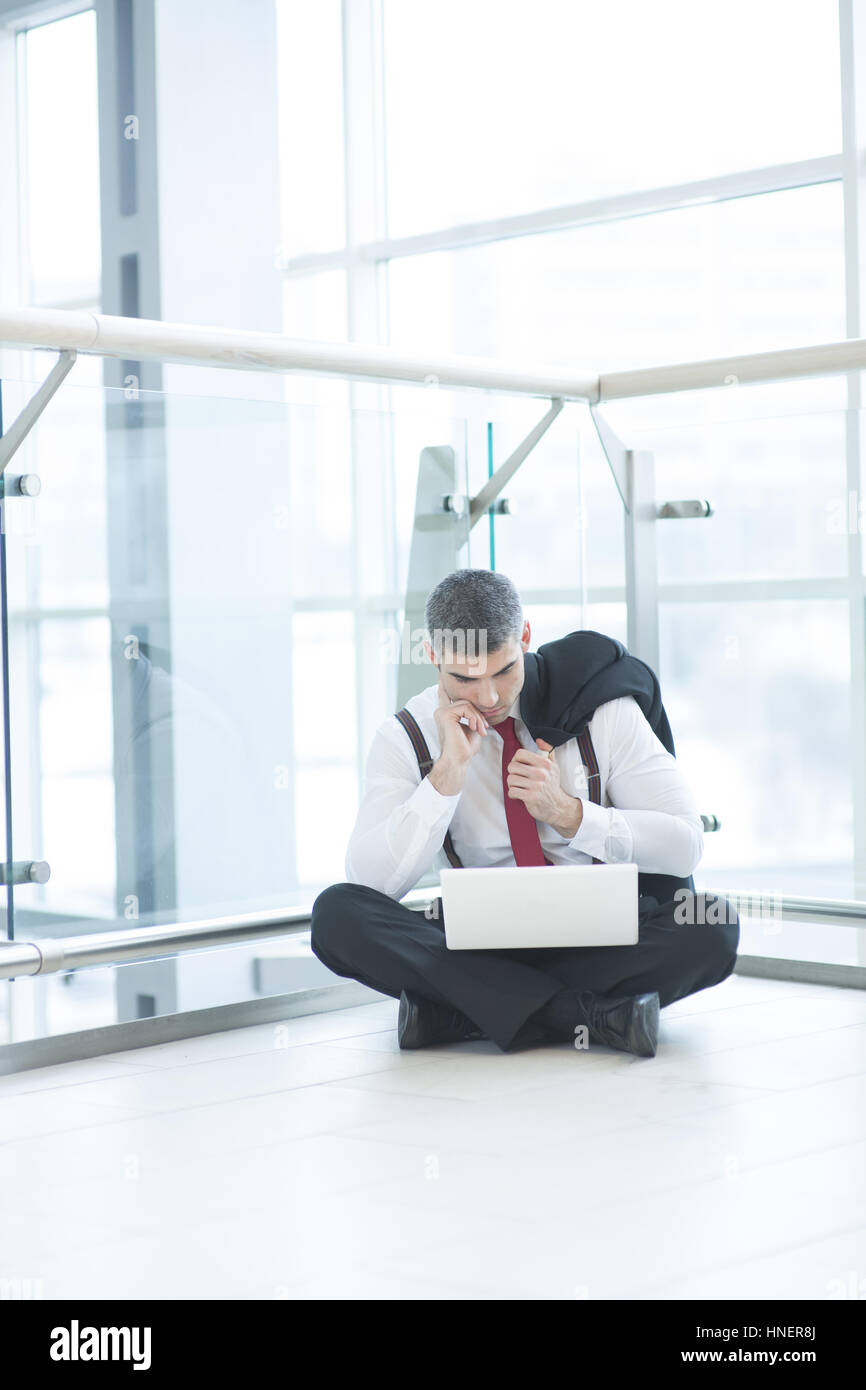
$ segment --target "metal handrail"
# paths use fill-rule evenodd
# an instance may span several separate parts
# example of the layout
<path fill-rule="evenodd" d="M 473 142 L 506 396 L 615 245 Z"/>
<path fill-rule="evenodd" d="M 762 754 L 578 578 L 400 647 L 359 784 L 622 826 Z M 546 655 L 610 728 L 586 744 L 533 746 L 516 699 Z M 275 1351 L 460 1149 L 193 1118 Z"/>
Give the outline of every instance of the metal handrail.
<path fill-rule="evenodd" d="M 375 344 L 294 339 L 280 334 L 96 314 L 86 311 L 0 308 L 0 347 L 46 348 L 127 360 L 144 360 L 268 372 L 298 371 L 425 385 L 475 388 L 528 395 L 582 400 L 593 399 L 598 377 L 552 365 L 512 365 L 481 358 L 405 353 Z"/>
<path fill-rule="evenodd" d="M 657 394 L 832 375 L 848 370 L 866 369 L 866 339 L 860 338 L 828 343 L 613 372 L 600 376 L 598 400 L 604 402 Z"/>
<path fill-rule="evenodd" d="M 71 969 L 139 962 L 197 950 L 222 947 L 256 940 L 304 934 L 310 922 L 312 904 L 264 913 L 205 919 L 197 922 L 141 927 L 119 932 L 85 934 L 71 937 L 0 943 L 0 979 L 48 974 Z M 749 910 L 769 899 L 780 918 L 808 917 L 812 920 L 844 921 L 854 925 L 866 924 L 866 902 L 789 897 L 752 890 L 725 889 L 718 893 L 749 915 Z M 416 911 L 439 895 L 437 886 L 412 889 L 400 901 Z"/>
<path fill-rule="evenodd" d="M 71 969 L 149 960 L 176 954 L 276 937 L 300 935 L 308 928 L 312 910 L 311 903 L 259 913 L 203 919 L 195 922 L 142 926 L 123 931 L 90 933 L 62 938 L 45 938 L 27 941 L 0 942 L 0 979 L 47 974 Z M 421 907 L 437 895 L 436 888 L 415 888 L 400 900 L 409 907 Z"/>
<path fill-rule="evenodd" d="M 725 888 L 713 890 L 749 915 L 749 907 L 758 909 L 754 915 L 760 915 L 761 908 L 768 903 L 779 909 L 779 914 L 783 919 L 806 918 L 817 921 L 846 921 L 855 925 L 866 924 L 866 901 L 814 898 L 774 893 L 770 890 Z"/>
<path fill-rule="evenodd" d="M 302 930 L 309 917 L 298 919 L 298 914 L 285 911 L 207 919 L 198 922 L 135 928 L 130 930 L 16 942 L 0 945 L 0 978 L 51 973 L 75 968 L 149 960 L 177 953 L 230 945 L 257 939 L 294 934 Z"/>
<path fill-rule="evenodd" d="M 833 374 L 866 368 L 866 338 L 595 374 L 546 364 L 507 363 L 481 358 L 406 353 L 376 344 L 293 339 L 280 334 L 96 314 L 86 311 L 0 307 L 0 347 L 52 349 L 129 360 L 148 360 L 257 371 L 299 371 L 407 383 L 471 388 L 596 403 L 646 395 Z"/>

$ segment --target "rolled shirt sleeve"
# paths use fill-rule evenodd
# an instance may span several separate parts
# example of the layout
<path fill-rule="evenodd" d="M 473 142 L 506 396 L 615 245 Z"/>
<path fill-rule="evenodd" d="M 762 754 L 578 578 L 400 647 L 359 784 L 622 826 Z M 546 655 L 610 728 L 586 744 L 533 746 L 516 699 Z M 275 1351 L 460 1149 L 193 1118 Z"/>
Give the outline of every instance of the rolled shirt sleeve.
<path fill-rule="evenodd" d="M 442 795 L 425 776 L 419 781 L 419 771 L 408 740 L 400 730 L 406 748 L 398 747 L 381 728 L 374 737 L 367 762 L 364 792 L 346 854 L 345 867 L 347 881 L 368 885 L 398 900 L 413 887 L 430 866 L 440 849 L 462 793 Z"/>
<path fill-rule="evenodd" d="M 688 878 L 699 863 L 703 850 L 703 827 L 695 798 L 675 758 L 657 738 L 633 696 L 624 696 L 601 706 L 608 735 L 610 770 L 605 789 L 611 805 L 604 808 L 582 797 L 583 813 L 580 827 L 569 843 L 572 848 L 608 863 L 636 862 L 640 870 Z"/>

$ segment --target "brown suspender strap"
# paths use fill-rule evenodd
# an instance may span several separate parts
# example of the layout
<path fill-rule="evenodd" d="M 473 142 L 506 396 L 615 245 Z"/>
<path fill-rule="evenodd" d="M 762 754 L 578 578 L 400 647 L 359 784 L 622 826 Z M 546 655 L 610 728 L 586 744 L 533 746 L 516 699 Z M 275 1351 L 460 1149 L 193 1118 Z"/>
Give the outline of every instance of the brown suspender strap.
<path fill-rule="evenodd" d="M 426 776 L 433 764 L 426 741 L 417 722 L 408 709 L 404 708 L 395 715 L 397 719 L 405 729 L 410 739 L 418 764 L 422 779 Z M 463 868 L 462 862 L 456 852 L 449 829 L 444 836 L 443 848 L 448 859 L 452 866 L 456 868 Z"/>
<path fill-rule="evenodd" d="M 395 716 L 407 732 L 411 741 L 422 776 L 426 776 L 433 764 L 426 741 L 415 719 L 407 709 L 403 708 Z"/>
<path fill-rule="evenodd" d="M 426 776 L 433 764 L 426 741 L 417 722 L 407 708 L 403 708 L 395 716 L 407 732 L 413 747 L 422 777 Z M 581 757 L 587 773 L 589 799 L 596 804 L 601 804 L 600 783 L 600 773 L 588 726 L 577 737 Z M 443 840 L 443 849 L 453 867 L 462 868 L 462 863 L 457 854 L 449 830 Z M 592 863 L 597 864 L 604 862 L 593 856 Z"/>
<path fill-rule="evenodd" d="M 587 771 L 589 799 L 596 804 L 601 804 L 600 785 L 600 775 L 597 761 L 589 730 L 587 725 L 577 737 L 582 760 Z"/>
<path fill-rule="evenodd" d="M 588 791 L 589 800 L 596 804 L 601 804 L 600 775 L 597 761 L 588 726 L 586 726 L 577 737 L 581 757 L 587 773 Z M 592 863 L 597 864 L 604 862 L 593 856 Z"/>

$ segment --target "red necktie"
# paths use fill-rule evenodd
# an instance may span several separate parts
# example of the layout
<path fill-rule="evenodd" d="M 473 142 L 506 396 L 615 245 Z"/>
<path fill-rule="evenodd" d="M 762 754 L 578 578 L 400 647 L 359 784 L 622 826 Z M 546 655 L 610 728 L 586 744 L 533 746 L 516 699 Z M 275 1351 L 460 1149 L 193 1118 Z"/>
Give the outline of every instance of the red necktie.
<path fill-rule="evenodd" d="M 507 781 L 508 767 L 515 754 L 522 747 L 516 735 L 514 717 L 508 717 L 496 725 L 490 725 L 491 729 L 499 733 L 503 739 L 502 778 L 507 822 L 516 865 L 523 866 L 550 864 L 543 852 L 535 819 L 521 800 L 510 797 Z"/>

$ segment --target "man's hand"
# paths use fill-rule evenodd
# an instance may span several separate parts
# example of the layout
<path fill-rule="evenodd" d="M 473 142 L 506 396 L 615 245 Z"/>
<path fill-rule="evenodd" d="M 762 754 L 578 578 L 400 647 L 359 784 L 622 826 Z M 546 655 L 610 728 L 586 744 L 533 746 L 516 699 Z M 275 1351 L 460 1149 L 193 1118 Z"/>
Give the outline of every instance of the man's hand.
<path fill-rule="evenodd" d="M 434 714 L 440 742 L 440 755 L 427 775 L 434 787 L 443 795 L 453 795 L 462 790 L 467 768 L 478 749 L 489 728 L 488 720 L 467 700 L 452 701 L 439 682 L 439 704 Z M 461 724 L 460 719 L 465 719 L 467 723 Z"/>
<path fill-rule="evenodd" d="M 536 753 L 526 749 L 519 749 L 510 762 L 507 772 L 508 796 L 523 801 L 533 818 L 548 824 L 567 840 L 573 838 L 582 821 L 582 804 L 580 799 L 569 796 L 561 787 L 559 767 L 550 755 L 553 746 L 540 738 L 537 742 L 543 753 Z"/>

